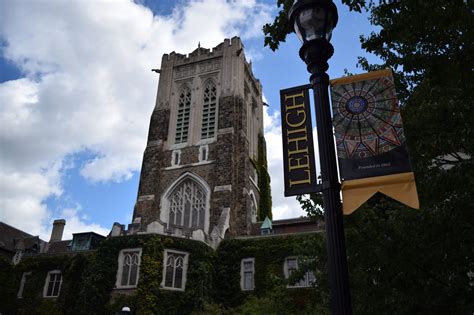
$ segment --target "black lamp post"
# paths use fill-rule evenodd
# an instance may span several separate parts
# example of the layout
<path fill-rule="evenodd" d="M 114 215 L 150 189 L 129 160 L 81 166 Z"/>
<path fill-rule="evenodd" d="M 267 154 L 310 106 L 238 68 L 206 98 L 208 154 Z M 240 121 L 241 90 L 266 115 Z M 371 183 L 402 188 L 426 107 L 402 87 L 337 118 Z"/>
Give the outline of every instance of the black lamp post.
<path fill-rule="evenodd" d="M 290 22 L 295 32 L 303 44 L 299 53 L 301 58 L 307 65 L 307 69 L 311 73 L 310 80 L 314 93 L 318 139 L 320 159 L 325 219 L 327 238 L 328 264 L 331 289 L 331 306 L 333 314 L 352 314 L 349 286 L 346 252 L 340 192 L 340 185 L 338 177 L 328 92 L 329 82 L 329 77 L 326 73 L 328 66 L 327 60 L 332 56 L 334 50 L 330 42 L 332 32 L 338 21 L 337 9 L 332 0 L 297 0 L 291 9 L 289 15 Z"/>

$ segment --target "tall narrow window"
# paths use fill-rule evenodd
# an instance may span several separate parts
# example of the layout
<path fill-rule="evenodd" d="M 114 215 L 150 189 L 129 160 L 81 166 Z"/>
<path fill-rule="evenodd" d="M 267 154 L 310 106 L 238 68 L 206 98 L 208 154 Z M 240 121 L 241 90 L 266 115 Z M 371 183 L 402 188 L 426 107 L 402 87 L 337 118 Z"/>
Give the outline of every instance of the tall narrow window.
<path fill-rule="evenodd" d="M 182 89 L 179 95 L 178 108 L 177 116 L 176 129 L 175 143 L 182 143 L 187 142 L 188 138 L 189 121 L 190 117 L 191 99 L 191 90 L 186 86 L 182 88 Z"/>
<path fill-rule="evenodd" d="M 24 272 L 22 275 L 20 286 L 20 287 L 17 294 L 17 298 L 23 298 L 23 294 L 25 286 L 27 279 L 32 273 L 31 271 L 29 272 Z"/>
<path fill-rule="evenodd" d="M 43 291 L 43 296 L 46 297 L 58 297 L 59 295 L 60 289 L 62 282 L 62 278 L 61 271 L 57 270 L 52 270 L 54 271 L 49 271 L 47 276 L 46 278 L 45 285 Z"/>
<path fill-rule="evenodd" d="M 255 273 L 254 262 L 255 262 L 254 258 L 246 258 L 241 261 L 241 286 L 242 290 L 253 290 L 254 288 L 254 271 Z"/>
<path fill-rule="evenodd" d="M 162 287 L 169 289 L 180 290 L 185 290 L 186 277 L 188 258 L 188 253 L 183 252 L 173 251 L 166 250 L 164 257 L 164 265 Z"/>
<path fill-rule="evenodd" d="M 141 249 L 125 249 L 120 252 L 119 257 L 119 267 L 117 273 L 116 288 L 133 288 L 137 286 L 139 275 L 139 270 L 141 262 Z"/>
<path fill-rule="evenodd" d="M 206 194 L 204 190 L 201 186 L 191 179 L 185 180 L 173 190 L 169 198 L 170 205 L 169 218 L 169 224 L 174 226 L 192 228 L 199 228 L 204 229 L 204 225 L 206 204 Z"/>
<path fill-rule="evenodd" d="M 215 127 L 217 99 L 217 90 L 214 81 L 210 80 L 206 82 L 204 90 L 203 108 L 202 115 L 202 119 L 201 138 L 205 139 L 214 137 L 215 133 Z"/>

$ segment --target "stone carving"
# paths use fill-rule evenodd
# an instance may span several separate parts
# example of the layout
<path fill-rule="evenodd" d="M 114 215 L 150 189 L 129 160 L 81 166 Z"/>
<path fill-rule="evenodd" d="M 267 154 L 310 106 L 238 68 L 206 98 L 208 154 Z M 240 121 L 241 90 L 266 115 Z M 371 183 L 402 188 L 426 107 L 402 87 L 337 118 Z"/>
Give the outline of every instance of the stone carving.
<path fill-rule="evenodd" d="M 195 75 L 196 71 L 196 67 L 195 64 L 190 64 L 192 65 L 186 65 L 178 67 L 175 71 L 175 78 L 177 79 L 181 78 Z"/>
<path fill-rule="evenodd" d="M 199 71 L 200 73 L 212 71 L 217 70 L 220 68 L 221 64 L 221 59 L 212 59 L 214 60 L 210 60 L 199 63 Z"/>

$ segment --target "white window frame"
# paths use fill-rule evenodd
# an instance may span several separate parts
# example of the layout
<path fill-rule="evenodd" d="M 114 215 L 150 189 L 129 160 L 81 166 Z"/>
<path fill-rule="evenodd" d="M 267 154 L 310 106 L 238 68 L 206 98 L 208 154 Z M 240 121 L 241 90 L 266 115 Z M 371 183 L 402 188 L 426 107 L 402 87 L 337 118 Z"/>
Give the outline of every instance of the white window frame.
<path fill-rule="evenodd" d="M 119 254 L 118 259 L 118 265 L 116 277 L 116 282 L 115 287 L 118 289 L 128 289 L 137 288 L 140 277 L 140 270 L 141 262 L 142 248 L 128 248 L 126 249 L 122 249 Z M 122 285 L 122 278 L 124 263 L 125 256 L 129 253 L 134 253 L 137 252 L 138 254 L 138 263 L 136 280 L 136 284 L 134 285 Z M 130 273 L 129 276 L 130 278 Z"/>
<path fill-rule="evenodd" d="M 177 250 L 171 249 L 165 249 L 163 257 L 163 268 L 162 277 L 161 288 L 163 289 L 177 291 L 185 291 L 186 286 L 187 274 L 188 265 L 189 257 L 189 253 Z M 167 261 L 169 256 L 173 254 L 184 255 L 183 264 L 182 284 L 180 288 L 165 286 L 166 277 Z M 174 274 L 173 278 L 173 282 L 175 281 L 174 277 L 176 276 Z"/>
<path fill-rule="evenodd" d="M 302 288 L 311 287 L 315 282 L 316 281 L 315 276 L 313 271 L 309 270 L 304 274 L 304 275 L 302 279 L 293 284 L 289 284 L 288 283 L 287 288 Z M 298 257 L 296 256 L 290 256 L 285 258 L 284 265 L 284 273 L 285 279 L 289 279 L 290 275 L 288 263 L 289 260 L 295 260 L 296 262 L 296 270 L 300 269 L 299 268 L 299 264 Z"/>
<path fill-rule="evenodd" d="M 31 271 L 27 272 L 23 272 L 21 280 L 19 289 L 17 294 L 17 298 L 19 299 L 23 298 L 23 293 L 26 281 L 26 279 L 29 275 L 30 277 L 32 273 Z"/>
<path fill-rule="evenodd" d="M 63 278 L 62 274 L 60 270 L 53 270 L 49 271 L 46 278 L 45 283 L 43 290 L 43 297 L 46 298 L 56 298 L 60 295 Z M 59 283 L 59 287 L 57 293 L 57 295 L 47 295 L 49 284 L 51 277 L 52 274 L 57 275 L 58 273 L 61 277 Z M 57 283 L 55 282 L 54 282 L 53 286 Z M 52 294 L 54 291 L 54 286 L 53 289 Z"/>
<path fill-rule="evenodd" d="M 244 291 L 250 291 L 255 289 L 255 258 L 251 257 L 253 258 L 245 258 L 241 260 L 241 270 L 240 274 L 241 282 L 240 280 L 241 290 Z M 252 287 L 250 288 L 246 288 L 245 285 L 245 274 L 246 272 L 250 272 L 252 277 Z M 252 264 L 252 269 L 250 270 L 246 270 L 245 267 L 245 263 L 249 263 L 250 261 Z"/>

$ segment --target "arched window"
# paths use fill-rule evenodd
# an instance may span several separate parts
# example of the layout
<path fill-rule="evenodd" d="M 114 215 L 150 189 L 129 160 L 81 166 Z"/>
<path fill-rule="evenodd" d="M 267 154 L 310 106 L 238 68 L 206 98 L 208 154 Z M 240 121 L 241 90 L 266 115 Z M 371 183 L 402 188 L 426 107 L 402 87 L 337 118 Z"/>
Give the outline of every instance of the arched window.
<path fill-rule="evenodd" d="M 214 137 L 215 133 L 216 116 L 217 98 L 217 93 L 216 84 L 211 79 L 205 83 L 204 92 L 202 112 L 202 118 L 201 139 L 205 139 Z"/>
<path fill-rule="evenodd" d="M 199 228 L 204 229 L 206 206 L 206 192 L 200 185 L 193 180 L 188 178 L 180 183 L 171 193 L 169 196 L 169 224 L 175 226 L 191 228 Z"/>
<path fill-rule="evenodd" d="M 176 128 L 175 143 L 182 143 L 187 142 L 188 136 L 188 132 L 190 116 L 191 100 L 191 91 L 188 86 L 184 86 L 181 90 L 180 95 L 179 93 L 178 110 L 177 115 Z"/>
<path fill-rule="evenodd" d="M 116 288 L 133 288 L 137 286 L 139 276 L 139 272 L 141 261 L 141 248 L 137 248 L 133 249 L 124 249 L 120 251 L 119 258 L 119 267 L 117 271 Z"/>

